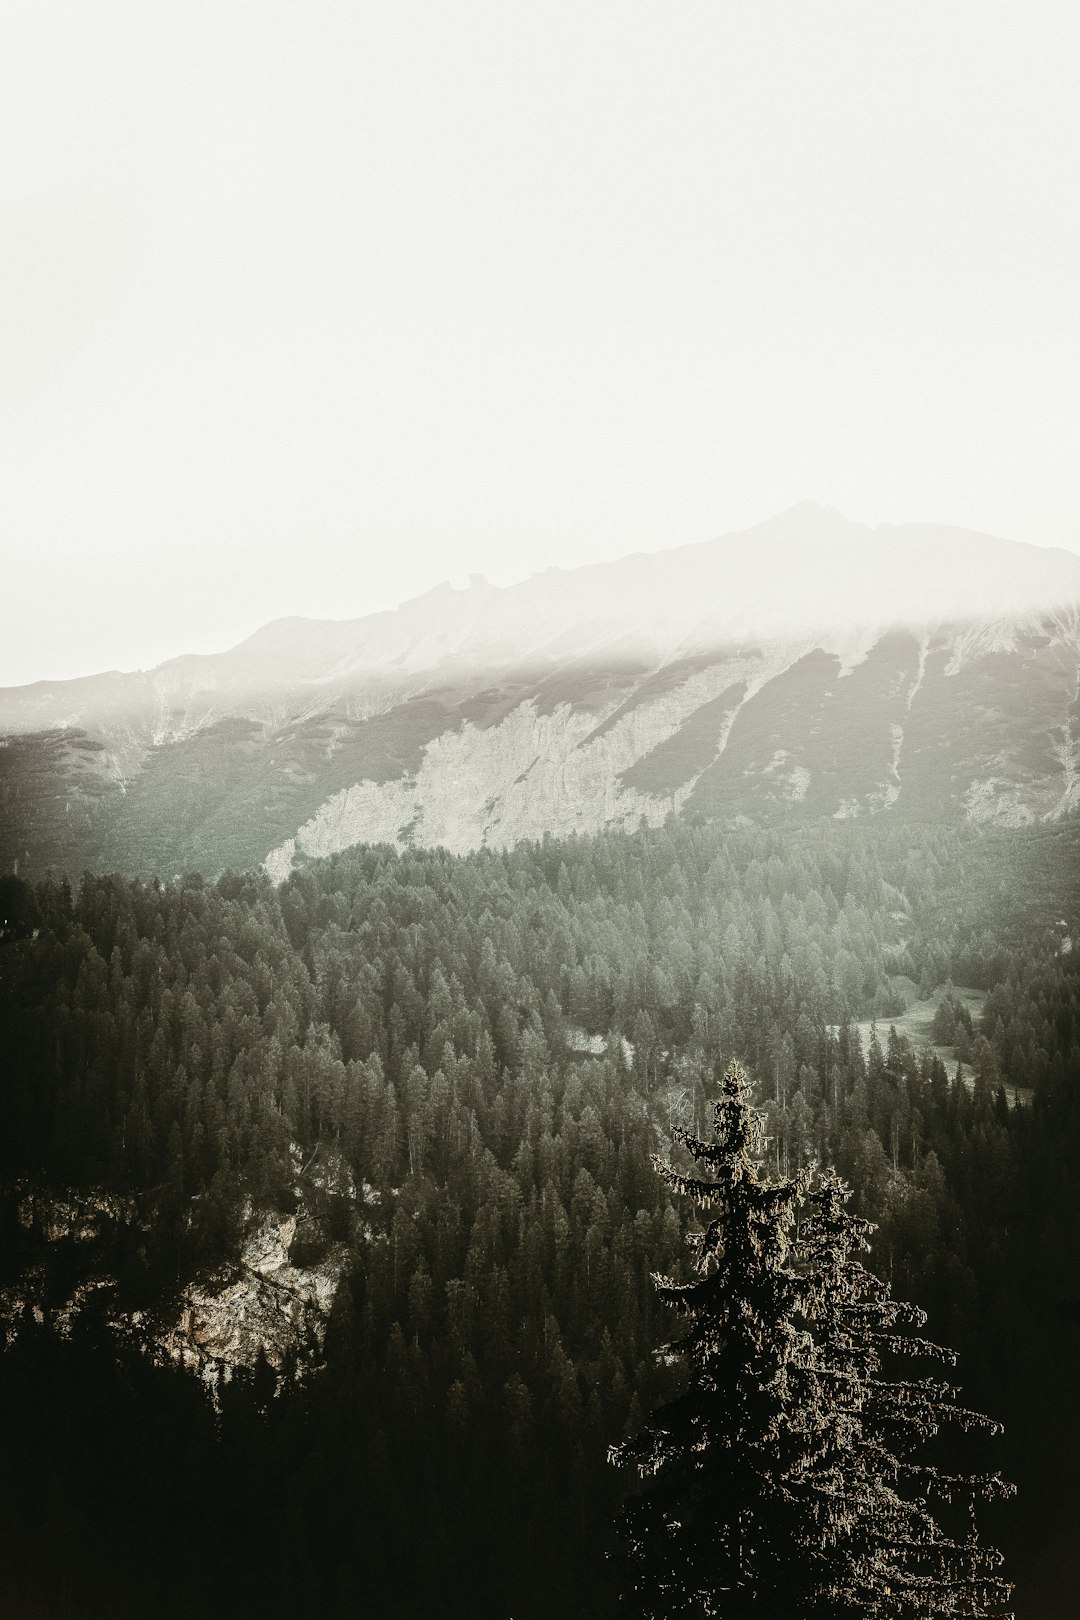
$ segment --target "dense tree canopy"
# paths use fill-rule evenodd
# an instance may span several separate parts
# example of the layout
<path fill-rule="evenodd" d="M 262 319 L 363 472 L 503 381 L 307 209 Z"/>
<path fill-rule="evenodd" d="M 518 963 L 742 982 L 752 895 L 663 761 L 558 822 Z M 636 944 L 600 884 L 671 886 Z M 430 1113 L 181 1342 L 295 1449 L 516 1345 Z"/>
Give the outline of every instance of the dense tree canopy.
<path fill-rule="evenodd" d="M 768 1165 L 782 1179 L 814 1157 L 850 1180 L 859 1213 L 879 1223 L 869 1264 L 929 1312 L 932 1332 L 961 1351 L 971 1401 L 1006 1423 L 1001 1469 L 1022 1485 L 1016 1510 L 991 1526 L 1038 1620 L 1070 1589 L 1080 1430 L 1071 1390 L 1080 1330 L 1080 963 L 1062 944 L 1080 916 L 1062 886 L 1061 829 L 998 836 L 827 828 L 789 836 L 675 823 L 662 831 L 537 844 L 467 857 L 361 848 L 296 874 L 278 890 L 254 873 L 161 886 L 109 878 L 47 879 L 19 897 L 21 924 L 0 941 L 0 1202 L 5 1300 L 33 1281 L 39 1318 L 13 1306 L 0 1368 L 0 1420 L 13 1438 L 0 1482 L 0 1575 L 11 1612 L 42 1616 L 408 1614 L 439 1604 L 449 1581 L 471 1616 L 603 1615 L 617 1595 L 604 1550 L 620 1487 L 604 1457 L 676 1390 L 649 1270 L 676 1271 L 688 1215 L 650 1171 L 650 1156 L 675 1124 L 702 1134 L 710 1078 L 735 1051 L 745 1055 L 766 1120 Z M 326 1208 L 352 1259 L 329 1323 L 322 1370 L 275 1397 L 238 1375 L 214 1412 L 200 1387 L 115 1338 L 116 1318 L 168 1316 L 182 1287 L 235 1255 L 247 1207 L 289 1210 L 295 1151 L 333 1153 L 372 1195 L 362 1211 Z M 989 993 L 961 1071 L 888 1030 L 909 997 L 949 983 Z M 16 1217 L 28 1187 L 112 1189 L 132 1212 L 80 1248 Z M 66 1338 L 65 1303 L 88 1268 L 107 1281 Z M 876 1034 L 864 1042 L 852 1020 L 875 1018 Z"/>
<path fill-rule="evenodd" d="M 670 1190 L 695 1204 L 702 1223 L 687 1236 L 696 1257 L 690 1282 L 658 1281 L 659 1296 L 687 1322 L 668 1350 L 685 1368 L 685 1385 L 634 1438 L 612 1452 L 614 1462 L 633 1462 L 645 1485 L 626 1503 L 624 1519 L 631 1610 L 647 1620 L 706 1615 L 796 1620 L 1003 1614 L 1010 1587 L 995 1574 L 1001 1555 L 980 1545 L 973 1530 L 961 1540 L 943 1529 L 930 1503 L 1010 1495 L 998 1477 L 948 1474 L 925 1458 L 928 1444 L 950 1421 L 964 1430 L 997 1425 L 955 1403 L 955 1392 L 934 1377 L 890 1374 L 885 1362 L 907 1357 L 950 1361 L 949 1352 L 904 1330 L 924 1326 L 925 1313 L 899 1302 L 858 1260 L 872 1226 L 847 1212 L 848 1190 L 833 1171 L 770 1179 L 760 1172 L 765 1120 L 751 1108 L 748 1077 L 734 1060 L 723 1076 L 710 1132 L 704 1139 L 681 1127 L 673 1133 L 690 1161 L 687 1172 L 658 1159 L 657 1167 Z"/>

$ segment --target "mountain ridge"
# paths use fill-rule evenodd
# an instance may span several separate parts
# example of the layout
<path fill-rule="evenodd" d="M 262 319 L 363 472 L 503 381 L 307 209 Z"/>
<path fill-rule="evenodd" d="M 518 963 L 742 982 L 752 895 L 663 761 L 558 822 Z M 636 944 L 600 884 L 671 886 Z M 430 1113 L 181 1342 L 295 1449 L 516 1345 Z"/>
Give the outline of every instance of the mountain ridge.
<path fill-rule="evenodd" d="M 148 875 L 259 864 L 281 879 L 300 861 L 360 842 L 431 843 L 459 850 L 660 820 L 683 810 L 732 821 L 890 815 L 1010 826 L 1063 815 L 1080 806 L 1080 557 L 928 524 L 869 530 L 823 507 L 801 506 L 737 536 L 532 577 L 513 586 L 438 587 L 396 610 L 353 620 L 277 619 L 222 654 L 182 655 L 147 672 L 106 674 L 0 691 L 0 858 L 5 866 L 113 869 Z"/>
<path fill-rule="evenodd" d="M 149 670 L 103 672 L 0 689 L 0 725 L 18 725 L 16 694 L 60 700 L 97 681 L 126 681 L 132 689 L 184 673 L 215 687 L 231 661 L 237 667 L 234 678 L 273 686 L 314 679 L 305 662 L 317 659 L 323 680 L 389 669 L 434 668 L 442 658 L 475 657 L 482 662 L 513 662 L 525 650 L 557 657 L 594 651 L 613 635 L 641 639 L 644 647 L 672 657 L 682 641 L 720 644 L 734 636 L 779 634 L 793 628 L 824 632 L 843 626 L 931 625 L 951 619 L 1034 612 L 1080 600 L 1080 555 L 953 526 L 923 523 L 862 525 L 819 503 L 801 502 L 770 520 L 712 539 L 565 569 L 553 567 L 504 587 L 477 580 L 458 590 L 446 580 L 395 608 L 338 620 L 289 614 L 269 621 L 232 646 L 216 653 L 176 655 Z M 862 595 L 822 577 L 846 564 L 871 565 L 873 578 L 857 580 Z M 726 575 L 736 607 L 704 616 L 697 607 L 703 589 L 724 598 Z M 887 541 L 902 548 L 891 556 L 892 575 L 882 581 L 878 551 Z M 283 651 L 298 661 L 289 670 L 276 666 Z M 327 672 L 325 660 L 335 652 L 343 667 Z M 494 616 L 496 622 L 479 642 L 474 633 Z M 667 615 L 667 635 L 658 628 Z"/>

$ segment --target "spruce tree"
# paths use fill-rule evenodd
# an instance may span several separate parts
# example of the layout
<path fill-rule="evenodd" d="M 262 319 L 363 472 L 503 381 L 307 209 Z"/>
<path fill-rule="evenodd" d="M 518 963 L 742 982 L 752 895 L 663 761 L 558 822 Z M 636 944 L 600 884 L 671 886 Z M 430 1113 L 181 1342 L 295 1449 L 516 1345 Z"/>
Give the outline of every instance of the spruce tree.
<path fill-rule="evenodd" d="M 858 1261 L 870 1228 L 847 1211 L 848 1189 L 831 1173 L 768 1180 L 759 1169 L 764 1133 L 743 1068 L 733 1061 L 723 1078 L 708 1142 L 681 1128 L 672 1133 L 694 1161 L 690 1174 L 654 1160 L 669 1189 L 697 1205 L 704 1225 L 688 1237 L 696 1258 L 690 1283 L 655 1278 L 659 1296 L 687 1322 L 686 1331 L 662 1352 L 684 1364 L 684 1387 L 637 1437 L 611 1452 L 614 1463 L 635 1465 L 644 1485 L 627 1499 L 622 1518 L 629 1612 L 670 1620 L 685 1615 L 786 1620 L 1002 1614 L 1009 1587 L 993 1574 L 999 1555 L 938 1528 L 929 1498 L 1005 1494 L 1002 1482 L 944 1475 L 916 1455 L 949 1417 L 966 1426 L 989 1421 L 955 1406 L 953 1390 L 929 1379 L 893 1380 L 886 1365 L 896 1355 L 949 1355 L 904 1331 L 923 1322 L 921 1312 L 900 1303 Z"/>
<path fill-rule="evenodd" d="M 724 1077 L 709 1142 L 679 1127 L 673 1134 L 703 1173 L 685 1174 L 658 1159 L 655 1166 L 671 1190 L 694 1201 L 707 1224 L 689 1237 L 695 1253 L 694 1279 L 685 1285 L 657 1276 L 659 1297 L 687 1321 L 687 1331 L 662 1352 L 685 1363 L 686 1385 L 640 1435 L 612 1453 L 614 1462 L 634 1464 L 648 1485 L 625 1504 L 623 1525 L 631 1611 L 644 1616 L 767 1614 L 778 1620 L 782 1603 L 813 1584 L 799 1536 L 798 1501 L 786 1478 L 802 1464 L 802 1439 L 792 1418 L 792 1375 L 806 1360 L 805 1330 L 800 1324 L 804 1287 L 790 1256 L 798 1210 L 810 1182 L 806 1174 L 771 1183 L 762 1180 L 754 1163 L 762 1144 L 760 1118 L 749 1110 L 746 1074 L 733 1062 Z"/>
<path fill-rule="evenodd" d="M 957 1389 L 933 1376 L 904 1376 L 903 1366 L 912 1359 L 953 1365 L 954 1352 L 916 1335 L 927 1319 L 917 1306 L 893 1299 L 887 1285 L 860 1263 L 874 1226 L 848 1210 L 850 1190 L 831 1169 L 815 1176 L 796 1247 L 797 1259 L 811 1288 L 805 1303 L 814 1349 L 805 1372 L 804 1419 L 812 1435 L 812 1465 L 807 1471 L 807 1533 L 822 1548 L 824 1578 L 811 1615 L 895 1617 L 1004 1616 L 1011 1587 L 997 1573 L 1001 1554 L 979 1542 L 975 1524 L 976 1502 L 1012 1495 L 1012 1488 L 998 1476 L 948 1473 L 933 1460 L 935 1438 L 951 1429 L 999 1432 L 1000 1424 L 957 1403 Z"/>

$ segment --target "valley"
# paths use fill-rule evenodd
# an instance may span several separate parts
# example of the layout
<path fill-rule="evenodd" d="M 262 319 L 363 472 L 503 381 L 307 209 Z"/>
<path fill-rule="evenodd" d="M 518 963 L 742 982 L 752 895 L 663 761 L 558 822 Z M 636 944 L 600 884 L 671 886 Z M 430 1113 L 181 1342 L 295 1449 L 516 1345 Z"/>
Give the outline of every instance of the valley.
<path fill-rule="evenodd" d="M 823 508 L 804 507 L 722 542 L 496 587 L 444 588 L 369 620 L 275 622 L 226 654 L 0 693 L 0 1422 L 19 1466 L 0 1471 L 0 1588 L 12 1614 L 170 1620 L 443 1613 L 448 1580 L 474 1620 L 595 1619 L 620 1612 L 611 1529 L 630 1484 L 606 1459 L 680 1388 L 653 1277 L 685 1275 L 693 1218 L 654 1171 L 678 1130 L 706 1131 L 731 1058 L 746 1064 L 770 1182 L 835 1166 L 870 1232 L 869 1264 L 957 1355 L 965 1399 L 1004 1427 L 999 1467 L 1021 1486 L 1017 1506 L 990 1504 L 986 1530 L 1005 1552 L 1023 1620 L 1056 1620 L 1075 1585 L 1077 1230 L 1080 870 L 1080 561 L 942 528 L 865 531 Z"/>

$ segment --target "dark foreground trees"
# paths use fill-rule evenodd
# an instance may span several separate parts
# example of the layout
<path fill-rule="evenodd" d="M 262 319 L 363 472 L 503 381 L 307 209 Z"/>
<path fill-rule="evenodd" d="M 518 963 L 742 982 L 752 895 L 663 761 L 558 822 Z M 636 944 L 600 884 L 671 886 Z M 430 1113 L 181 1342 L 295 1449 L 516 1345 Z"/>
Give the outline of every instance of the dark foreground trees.
<path fill-rule="evenodd" d="M 871 1227 L 848 1212 L 846 1187 L 832 1172 L 768 1182 L 757 1169 L 764 1127 L 751 1109 L 745 1072 L 733 1062 L 723 1078 L 710 1141 L 676 1130 L 694 1165 L 688 1173 L 656 1161 L 667 1186 L 697 1204 L 705 1226 L 691 1235 L 695 1276 L 687 1285 L 657 1278 L 660 1297 L 686 1320 L 687 1330 L 666 1352 L 686 1362 L 686 1386 L 638 1437 L 612 1452 L 614 1462 L 635 1464 L 645 1486 L 626 1503 L 622 1521 L 630 1612 L 670 1620 L 683 1615 L 792 1620 L 1006 1615 L 1010 1586 L 995 1573 L 1001 1556 L 978 1541 L 973 1512 L 976 1499 L 1010 1494 L 998 1476 L 946 1473 L 936 1460 L 935 1442 L 941 1428 L 994 1430 L 993 1421 L 956 1405 L 956 1391 L 940 1379 L 899 1372 L 908 1356 L 950 1363 L 951 1353 L 912 1334 L 925 1320 L 919 1310 L 891 1299 L 888 1288 L 860 1264 Z"/>

